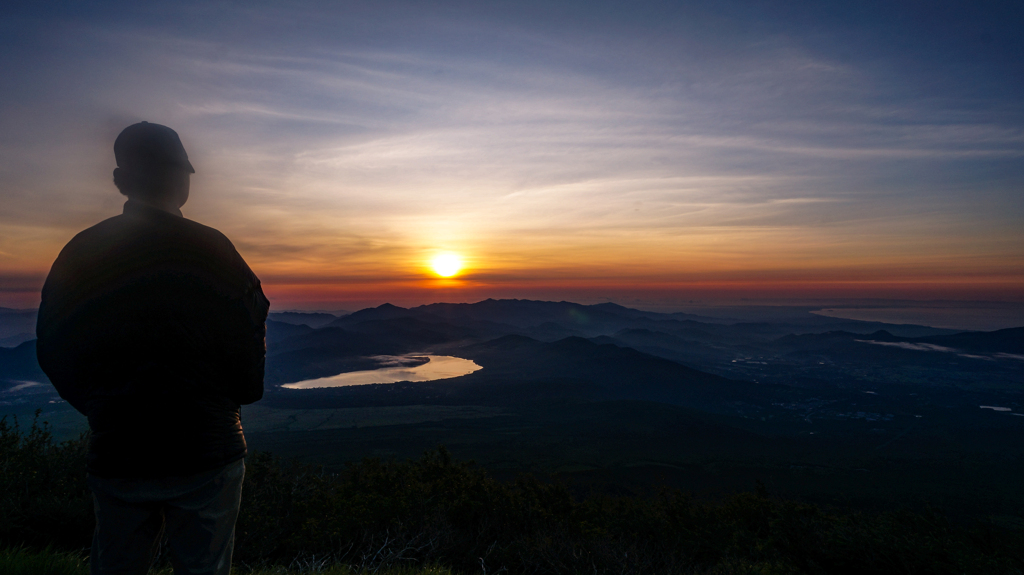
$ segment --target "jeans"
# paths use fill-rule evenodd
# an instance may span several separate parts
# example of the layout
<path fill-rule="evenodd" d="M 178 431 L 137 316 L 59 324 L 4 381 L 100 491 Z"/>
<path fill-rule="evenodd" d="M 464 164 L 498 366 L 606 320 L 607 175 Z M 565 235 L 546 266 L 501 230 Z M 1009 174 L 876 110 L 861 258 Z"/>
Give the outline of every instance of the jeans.
<path fill-rule="evenodd" d="M 175 575 L 229 575 L 233 549 L 235 525 L 239 509 L 244 471 L 244 460 L 239 460 L 223 467 L 190 476 L 152 479 L 122 479 L 88 476 L 88 483 L 93 493 L 96 522 L 90 561 L 92 575 L 145 575 L 151 567 L 165 533 Z"/>

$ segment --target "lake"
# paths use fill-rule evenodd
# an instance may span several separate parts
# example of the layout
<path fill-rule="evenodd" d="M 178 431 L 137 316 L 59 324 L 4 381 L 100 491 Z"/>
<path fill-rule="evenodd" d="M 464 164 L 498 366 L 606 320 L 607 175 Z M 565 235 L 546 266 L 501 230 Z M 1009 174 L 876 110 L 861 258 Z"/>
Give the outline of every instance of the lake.
<path fill-rule="evenodd" d="M 305 389 L 404 382 L 419 382 L 453 378 L 472 373 L 483 368 L 471 360 L 448 356 L 441 356 L 425 354 L 410 354 L 406 356 L 377 356 L 385 365 L 379 369 L 348 372 L 328 377 L 307 380 L 281 385 L 289 389 Z M 424 358 L 429 361 L 413 366 L 408 363 L 417 363 Z"/>

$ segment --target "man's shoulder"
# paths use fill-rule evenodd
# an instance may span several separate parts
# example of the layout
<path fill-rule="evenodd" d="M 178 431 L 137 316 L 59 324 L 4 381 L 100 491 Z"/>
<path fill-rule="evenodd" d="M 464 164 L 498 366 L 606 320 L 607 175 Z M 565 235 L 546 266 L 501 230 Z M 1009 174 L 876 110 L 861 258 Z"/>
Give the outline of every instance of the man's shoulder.
<path fill-rule="evenodd" d="M 73 242 L 87 240 L 99 236 L 104 236 L 116 231 L 124 225 L 124 215 L 120 214 L 108 218 L 97 223 L 77 233 L 71 241 Z"/>
<path fill-rule="evenodd" d="M 188 236 L 208 242 L 224 249 L 228 249 L 233 252 L 235 247 L 226 235 L 217 229 L 186 218 L 180 218 L 180 224 L 185 230 Z"/>
<path fill-rule="evenodd" d="M 124 215 L 117 215 L 104 220 L 77 233 L 65 246 L 63 251 L 67 252 L 79 249 L 89 249 L 99 243 L 105 242 L 116 241 L 125 226 Z"/>
<path fill-rule="evenodd" d="M 258 282 L 246 263 L 233 244 L 225 234 L 215 228 L 181 217 L 181 237 L 194 248 L 194 253 L 203 254 L 200 259 L 211 265 L 222 267 L 221 272 L 231 271 L 242 274 L 248 282 Z"/>
<path fill-rule="evenodd" d="M 168 214 L 166 218 L 141 220 L 128 214 L 120 214 L 106 219 L 76 234 L 64 247 L 60 260 L 80 261 L 111 254 L 133 253 L 139 250 L 150 251 L 189 253 L 196 255 L 203 254 L 203 259 L 210 259 L 235 267 L 241 257 L 227 236 L 215 228 L 175 215 Z"/>

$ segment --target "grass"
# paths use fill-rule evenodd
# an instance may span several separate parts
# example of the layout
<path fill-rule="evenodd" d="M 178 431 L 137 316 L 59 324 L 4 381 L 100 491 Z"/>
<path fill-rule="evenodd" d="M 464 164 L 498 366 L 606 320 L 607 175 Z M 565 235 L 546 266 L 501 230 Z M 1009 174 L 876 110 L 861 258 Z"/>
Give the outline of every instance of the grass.
<path fill-rule="evenodd" d="M 89 575 L 88 559 L 79 553 L 56 550 L 50 547 L 39 550 L 33 550 L 22 546 L 0 549 L 0 572 L 4 575 Z M 306 563 L 292 568 L 280 566 L 265 568 L 248 569 L 236 566 L 232 568 L 232 575 L 305 575 L 309 574 L 330 575 L 452 575 L 450 570 L 435 566 L 398 566 L 381 570 L 355 569 L 346 565 L 324 565 L 313 562 Z M 174 575 L 170 566 L 151 569 L 150 575 Z"/>
<path fill-rule="evenodd" d="M 649 497 L 595 495 L 577 496 L 566 486 L 524 476 L 512 482 L 501 481 L 441 448 L 409 461 L 362 460 L 334 473 L 317 466 L 284 461 L 264 452 L 249 457 L 236 536 L 235 563 L 239 574 L 335 573 L 349 575 L 440 575 L 477 573 L 710 574 L 771 573 L 1016 574 L 1024 573 L 1024 531 L 1011 526 L 955 523 L 939 512 L 901 510 L 873 513 L 813 505 L 771 496 L 763 490 L 714 501 L 701 500 L 671 489 Z M 0 573 L 86 573 L 81 551 L 89 546 L 93 526 L 89 494 L 85 485 L 84 440 L 55 444 L 43 424 L 24 429 L 0 419 L 0 550 Z"/>
<path fill-rule="evenodd" d="M 73 552 L 59 551 L 48 547 L 42 550 L 31 550 L 24 547 L 8 547 L 0 551 L 0 573 L 7 575 L 89 575 L 88 566 L 81 555 Z"/>

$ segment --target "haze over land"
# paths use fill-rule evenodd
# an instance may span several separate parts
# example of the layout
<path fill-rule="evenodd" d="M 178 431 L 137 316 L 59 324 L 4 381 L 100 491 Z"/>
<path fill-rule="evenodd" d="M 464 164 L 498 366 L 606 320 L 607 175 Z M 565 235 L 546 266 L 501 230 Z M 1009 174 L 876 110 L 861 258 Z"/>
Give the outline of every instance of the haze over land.
<path fill-rule="evenodd" d="M 0 25 L 0 201 L 0 306 L 34 308 L 46 270 L 63 244 L 79 230 L 120 211 L 121 198 L 111 184 L 113 138 L 125 125 L 142 119 L 169 125 L 179 132 L 197 170 L 185 215 L 225 231 L 260 277 L 276 309 L 356 309 L 389 301 L 401 305 L 509 297 L 679 307 L 691 300 L 875 298 L 1024 301 L 1024 111 L 1021 106 L 1024 51 L 1021 10 L 1017 3 L 807 2 L 714 2 L 540 2 L 215 3 L 164 2 L 55 5 L 32 3 L 8 8 Z M 461 255 L 466 268 L 452 279 L 438 279 L 427 262 L 442 251 Z"/>

